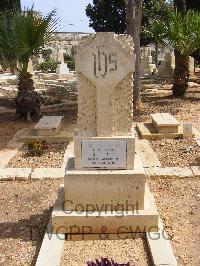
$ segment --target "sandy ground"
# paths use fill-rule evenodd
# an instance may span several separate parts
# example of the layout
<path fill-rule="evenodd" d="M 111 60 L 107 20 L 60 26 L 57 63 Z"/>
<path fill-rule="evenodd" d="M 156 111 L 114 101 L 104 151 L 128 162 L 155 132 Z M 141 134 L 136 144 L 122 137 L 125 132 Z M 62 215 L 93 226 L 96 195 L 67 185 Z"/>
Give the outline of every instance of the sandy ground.
<path fill-rule="evenodd" d="M 27 265 L 34 265 L 38 254 L 45 230 L 46 226 L 48 222 L 55 199 L 57 195 L 57 191 L 61 182 L 60 179 L 56 181 L 20 182 L 12 181 L 14 182 L 0 182 L 0 260 L 0 266 Z"/>
<path fill-rule="evenodd" d="M 199 246 L 200 240 L 200 222 L 199 224 L 200 216 L 200 179 L 190 178 L 186 179 L 171 179 L 149 180 L 148 181 L 150 188 L 153 193 L 156 200 L 157 207 L 162 220 L 164 223 L 171 238 L 172 246 L 178 261 L 178 265 L 185 265 L 196 266 L 200 265 L 200 250 Z"/>

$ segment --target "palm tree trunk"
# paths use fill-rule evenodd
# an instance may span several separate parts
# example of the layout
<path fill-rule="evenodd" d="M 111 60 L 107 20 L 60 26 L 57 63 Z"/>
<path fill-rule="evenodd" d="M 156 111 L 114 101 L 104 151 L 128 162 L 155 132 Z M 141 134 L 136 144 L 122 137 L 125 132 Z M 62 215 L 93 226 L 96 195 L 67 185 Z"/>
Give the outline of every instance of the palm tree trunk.
<path fill-rule="evenodd" d="M 188 77 L 188 64 L 189 56 L 185 56 L 180 54 L 176 49 L 175 51 L 175 65 L 174 78 L 172 90 L 173 90 L 173 95 L 176 97 L 180 97 L 184 95 L 186 91 L 187 91 L 189 78 Z"/>
<path fill-rule="evenodd" d="M 41 101 L 39 95 L 35 90 L 34 92 L 35 89 L 33 85 L 32 75 L 30 73 L 26 72 L 27 73 L 20 72 L 18 75 L 19 80 L 18 87 L 18 93 L 16 99 L 16 111 L 18 115 L 27 118 L 27 120 L 31 120 L 31 114 L 35 115 L 40 116 L 40 109 Z"/>
<path fill-rule="evenodd" d="M 180 97 L 184 95 L 188 87 L 188 61 L 189 57 L 181 54 L 176 50 L 175 51 L 175 63 L 174 80 L 172 89 L 174 97 Z M 174 0 L 174 7 L 182 16 L 183 17 L 185 16 L 187 11 L 186 8 L 186 1 L 184 0 Z"/>

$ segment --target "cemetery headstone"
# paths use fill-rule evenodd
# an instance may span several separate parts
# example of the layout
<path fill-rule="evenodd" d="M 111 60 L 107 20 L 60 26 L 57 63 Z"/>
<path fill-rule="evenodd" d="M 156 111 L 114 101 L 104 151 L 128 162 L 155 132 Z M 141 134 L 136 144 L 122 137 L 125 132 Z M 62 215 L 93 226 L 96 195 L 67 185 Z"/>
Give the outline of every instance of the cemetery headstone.
<path fill-rule="evenodd" d="M 56 69 L 56 74 L 62 75 L 69 74 L 69 69 L 67 65 L 64 61 L 64 53 L 65 51 L 62 47 L 60 50 L 60 57 L 61 63 L 59 64 L 58 65 Z"/>
<path fill-rule="evenodd" d="M 64 226 L 63 232 L 68 233 L 70 226 L 75 224 L 78 227 L 85 225 L 91 228 L 91 233 L 100 233 L 102 226 L 105 226 L 108 233 L 116 233 L 120 225 L 124 225 L 131 226 L 130 231 L 135 231 L 138 226 L 142 232 L 151 230 L 150 227 L 157 231 L 158 219 L 158 214 L 152 201 L 145 205 L 145 201 L 148 201 L 146 186 L 145 187 L 146 176 L 140 160 L 135 155 L 135 139 L 132 129 L 132 86 L 135 57 L 133 45 L 131 37 L 124 35 L 117 35 L 109 32 L 105 33 L 99 32 L 81 40 L 77 49 L 76 62 L 76 66 L 78 89 L 78 128 L 74 140 L 75 169 L 66 169 L 64 181 L 64 195 L 65 203 L 71 202 L 71 204 L 64 205 L 64 212 L 59 212 L 58 207 L 52 215 L 52 222 L 55 230 L 60 226 Z M 116 218 L 116 208 L 120 201 L 126 213 L 123 213 L 121 219 Z M 76 206 L 82 206 L 82 213 L 77 214 Z M 93 208 L 92 212 L 87 208 L 88 204 L 92 204 Z M 139 213 L 138 215 L 131 209 L 134 205 Z M 97 213 L 100 206 L 102 207 L 101 213 Z M 95 210 L 95 206 L 99 206 Z"/>

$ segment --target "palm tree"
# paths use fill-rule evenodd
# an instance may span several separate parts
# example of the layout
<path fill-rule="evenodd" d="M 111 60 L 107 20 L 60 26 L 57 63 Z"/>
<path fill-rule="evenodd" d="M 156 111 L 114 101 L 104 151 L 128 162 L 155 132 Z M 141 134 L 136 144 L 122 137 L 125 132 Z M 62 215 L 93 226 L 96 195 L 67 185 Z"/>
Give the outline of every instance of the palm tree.
<path fill-rule="evenodd" d="M 186 91 L 188 87 L 188 64 L 189 56 L 194 52 L 200 48 L 200 13 L 192 11 L 188 11 L 184 17 L 183 17 L 181 13 L 176 11 L 170 10 L 165 20 L 152 20 L 149 25 L 145 31 L 147 35 L 151 35 L 154 39 L 154 35 L 159 37 L 157 40 L 163 45 L 170 46 L 174 47 L 176 56 L 176 68 L 174 74 L 174 78 L 172 90 L 174 96 L 183 96 Z"/>
<path fill-rule="evenodd" d="M 19 116 L 26 115 L 27 119 L 31 120 L 31 114 L 40 114 L 40 97 L 34 90 L 32 75 L 28 71 L 28 64 L 31 57 L 36 54 L 39 53 L 44 43 L 50 40 L 51 34 L 55 29 L 57 20 L 55 16 L 55 9 L 44 17 L 33 11 L 33 7 L 23 12 L 18 10 L 8 11 L 0 15 L 0 63 L 9 67 L 15 69 L 17 75 L 19 80 L 18 87 L 18 93 L 16 99 L 16 110 Z"/>

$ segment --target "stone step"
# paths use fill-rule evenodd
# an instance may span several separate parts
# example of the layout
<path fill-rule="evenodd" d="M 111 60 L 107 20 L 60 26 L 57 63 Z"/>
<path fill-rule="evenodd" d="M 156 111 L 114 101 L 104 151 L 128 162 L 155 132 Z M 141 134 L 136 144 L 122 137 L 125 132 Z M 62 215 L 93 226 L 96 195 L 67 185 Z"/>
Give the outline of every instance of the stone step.
<path fill-rule="evenodd" d="M 65 188 L 61 187 L 52 213 L 52 233 L 81 233 L 83 227 L 88 229 L 90 234 L 102 234 L 109 233 L 114 234 L 121 233 L 120 228 L 126 230 L 126 233 L 131 232 L 148 232 L 153 231 L 155 232 L 159 230 L 158 226 L 158 221 L 159 217 L 158 213 L 156 209 L 155 201 L 153 196 L 149 190 L 148 186 L 146 184 L 145 195 L 145 206 L 144 210 L 130 211 L 123 210 L 123 211 L 118 213 L 110 211 L 103 212 L 95 211 L 94 212 L 90 211 L 77 212 L 75 211 L 67 211 L 63 210 L 64 198 L 64 189 Z"/>

